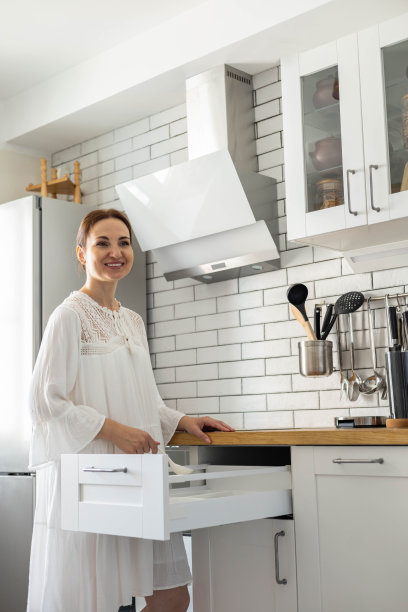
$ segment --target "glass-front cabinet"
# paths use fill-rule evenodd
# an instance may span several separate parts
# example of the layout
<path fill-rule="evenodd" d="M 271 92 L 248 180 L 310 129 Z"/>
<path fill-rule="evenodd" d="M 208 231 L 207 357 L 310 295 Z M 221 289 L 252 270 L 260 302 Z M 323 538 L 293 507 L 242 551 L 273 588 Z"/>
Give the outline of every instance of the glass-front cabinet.
<path fill-rule="evenodd" d="M 390 242 L 404 239 L 402 226 L 395 223 L 396 219 L 408 218 L 408 13 L 395 19 L 298 55 L 282 58 L 283 125 L 285 144 L 285 172 L 287 197 L 288 239 L 292 240 L 327 235 L 323 241 L 303 240 L 343 250 L 358 248 L 360 239 L 368 245 L 372 240 Z M 380 223 L 387 224 L 370 231 L 366 229 Z M 357 228 L 365 228 L 365 236 Z M 335 240 L 331 244 L 330 233 Z"/>

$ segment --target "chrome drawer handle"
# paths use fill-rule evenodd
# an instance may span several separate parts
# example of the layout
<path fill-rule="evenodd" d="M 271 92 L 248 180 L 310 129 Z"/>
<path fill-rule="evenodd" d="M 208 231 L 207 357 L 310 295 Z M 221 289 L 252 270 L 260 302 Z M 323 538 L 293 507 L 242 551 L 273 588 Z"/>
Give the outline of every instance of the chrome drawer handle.
<path fill-rule="evenodd" d="M 365 459 L 348 459 L 336 458 L 331 461 L 336 464 L 353 463 L 362 463 L 360 464 L 377 463 L 381 464 L 385 463 L 383 458 Z"/>
<path fill-rule="evenodd" d="M 286 531 L 282 530 L 281 531 L 276 533 L 274 537 L 275 562 L 275 578 L 277 583 L 280 584 L 287 584 L 287 580 L 286 578 L 280 579 L 279 574 L 279 557 L 278 542 L 278 538 L 281 536 L 285 536 L 285 532 Z"/>
<path fill-rule="evenodd" d="M 347 195 L 348 207 L 349 213 L 355 216 L 357 216 L 357 212 L 352 210 L 351 207 L 350 186 L 350 180 L 349 175 L 352 174 L 354 175 L 357 172 L 353 169 L 349 169 L 346 171 L 347 187 Z"/>
<path fill-rule="evenodd" d="M 380 212 L 380 207 L 376 207 L 374 206 L 373 193 L 373 186 L 372 171 L 373 169 L 377 170 L 378 169 L 378 165 L 371 164 L 370 166 L 369 164 L 369 171 L 370 191 L 370 201 L 371 209 L 377 212 Z"/>
<path fill-rule="evenodd" d="M 127 467 L 117 468 L 99 468 L 92 466 L 88 467 L 84 467 L 82 471 L 87 472 L 107 472 L 111 473 L 115 472 L 116 473 L 120 472 L 127 473 Z"/>

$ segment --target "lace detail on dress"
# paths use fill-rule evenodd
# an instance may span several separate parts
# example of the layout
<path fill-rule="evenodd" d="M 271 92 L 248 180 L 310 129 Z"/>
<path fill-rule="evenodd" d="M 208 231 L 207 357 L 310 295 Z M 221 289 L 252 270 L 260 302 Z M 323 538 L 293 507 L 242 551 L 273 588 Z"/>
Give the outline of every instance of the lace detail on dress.
<path fill-rule="evenodd" d="M 126 344 L 131 351 L 135 346 L 141 346 L 148 350 L 147 342 L 144 330 L 144 325 L 140 315 L 128 309 L 121 307 L 115 312 L 101 306 L 89 296 L 78 291 L 73 293 L 64 301 L 64 305 L 74 310 L 80 319 L 81 329 L 81 355 L 100 355 L 110 353 Z"/>

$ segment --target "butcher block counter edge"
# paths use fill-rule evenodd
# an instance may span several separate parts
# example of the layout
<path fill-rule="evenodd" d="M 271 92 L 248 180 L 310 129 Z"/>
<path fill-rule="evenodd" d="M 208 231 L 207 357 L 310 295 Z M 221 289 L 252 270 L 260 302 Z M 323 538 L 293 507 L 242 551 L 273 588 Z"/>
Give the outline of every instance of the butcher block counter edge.
<path fill-rule="evenodd" d="M 384 427 L 377 428 L 353 428 L 347 429 L 327 428 L 305 429 L 262 430 L 252 431 L 239 430 L 234 432 L 207 432 L 212 444 L 217 446 L 278 445 L 292 446 L 303 445 L 408 445 L 408 429 L 388 429 Z M 182 432 L 176 432 L 168 444 L 172 446 L 189 446 L 204 445 L 206 444 L 190 434 Z"/>

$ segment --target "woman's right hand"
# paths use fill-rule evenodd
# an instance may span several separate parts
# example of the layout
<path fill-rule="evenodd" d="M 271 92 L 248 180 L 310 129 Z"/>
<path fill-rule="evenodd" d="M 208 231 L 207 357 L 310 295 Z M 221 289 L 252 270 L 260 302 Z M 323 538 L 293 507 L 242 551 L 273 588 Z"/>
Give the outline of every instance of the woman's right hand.
<path fill-rule="evenodd" d="M 127 426 L 106 417 L 104 424 L 95 439 L 104 439 L 109 441 L 116 445 L 119 449 L 128 454 L 141 454 L 151 452 L 156 455 L 160 442 L 156 441 L 145 431 L 140 429 Z"/>

